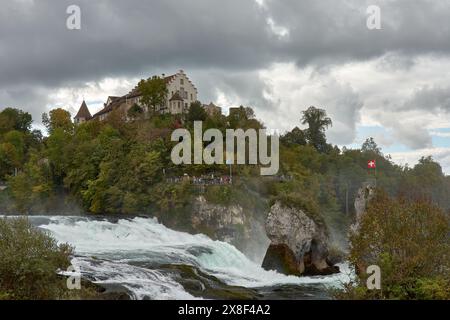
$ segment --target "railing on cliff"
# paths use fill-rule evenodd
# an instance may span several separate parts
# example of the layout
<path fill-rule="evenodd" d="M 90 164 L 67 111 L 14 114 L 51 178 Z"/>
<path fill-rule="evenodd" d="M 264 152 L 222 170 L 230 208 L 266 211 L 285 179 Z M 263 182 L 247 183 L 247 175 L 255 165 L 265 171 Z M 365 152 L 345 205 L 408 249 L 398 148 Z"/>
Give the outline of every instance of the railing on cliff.
<path fill-rule="evenodd" d="M 223 176 L 208 175 L 196 176 L 192 176 L 184 175 L 186 176 L 171 177 L 167 177 L 166 180 L 167 183 L 176 184 L 184 182 L 188 182 L 193 185 L 203 186 L 226 185 L 232 185 L 234 181 L 240 180 L 240 176 L 233 176 L 233 177 L 225 175 Z M 258 177 L 258 179 L 269 180 L 279 182 L 285 182 L 293 180 L 292 176 L 282 175 L 278 176 L 266 176 Z"/>
<path fill-rule="evenodd" d="M 169 183 L 176 184 L 181 183 L 187 181 L 191 184 L 194 185 L 202 186 L 223 185 L 231 185 L 232 183 L 232 178 L 229 176 L 215 176 L 211 175 L 213 176 L 201 176 L 199 177 L 195 176 L 189 177 L 191 176 L 173 177 L 166 178 L 166 182 Z"/>

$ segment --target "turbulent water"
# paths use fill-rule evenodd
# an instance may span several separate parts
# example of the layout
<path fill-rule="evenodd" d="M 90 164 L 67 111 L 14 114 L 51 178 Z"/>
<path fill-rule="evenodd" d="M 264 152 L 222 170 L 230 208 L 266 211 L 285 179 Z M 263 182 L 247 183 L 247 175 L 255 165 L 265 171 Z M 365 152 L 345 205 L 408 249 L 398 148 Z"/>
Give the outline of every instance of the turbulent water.
<path fill-rule="evenodd" d="M 214 298 L 237 298 L 236 293 L 252 298 L 291 299 L 328 299 L 329 286 L 337 286 L 349 280 L 348 271 L 345 265 L 340 265 L 342 272 L 333 276 L 315 277 L 301 277 L 287 276 L 271 271 L 266 271 L 230 244 L 212 240 L 204 235 L 193 235 L 168 229 L 154 219 L 142 218 L 113 220 L 78 217 L 55 216 L 51 217 L 31 217 L 32 223 L 40 228 L 47 230 L 61 243 L 68 243 L 75 247 L 76 255 L 71 263 L 81 270 L 84 277 L 106 288 L 122 289 L 135 299 L 191 299 Z"/>

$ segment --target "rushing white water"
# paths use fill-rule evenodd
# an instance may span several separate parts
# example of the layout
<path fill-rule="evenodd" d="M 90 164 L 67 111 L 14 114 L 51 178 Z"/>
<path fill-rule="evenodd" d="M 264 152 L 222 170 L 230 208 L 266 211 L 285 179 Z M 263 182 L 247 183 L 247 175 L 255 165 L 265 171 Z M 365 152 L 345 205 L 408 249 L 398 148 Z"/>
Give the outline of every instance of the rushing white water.
<path fill-rule="evenodd" d="M 279 285 L 302 285 L 313 284 L 338 285 L 349 280 L 348 270 L 345 265 L 340 265 L 342 272 L 333 276 L 319 277 L 304 277 L 286 276 L 273 271 L 266 271 L 250 260 L 233 246 L 227 243 L 212 240 L 204 235 L 193 235 L 168 229 L 154 219 L 141 218 L 123 219 L 116 222 L 95 220 L 77 217 L 51 217 L 44 223 L 36 223 L 42 228 L 47 230 L 60 242 L 69 243 L 75 247 L 77 256 L 73 263 L 81 268 L 82 273 L 92 276 L 98 283 L 109 284 L 120 284 L 128 289 L 136 299 L 150 298 L 155 299 L 195 299 L 187 291 L 168 274 L 158 271 L 156 265 L 175 264 L 192 265 L 230 285 L 252 288 L 269 287 Z"/>

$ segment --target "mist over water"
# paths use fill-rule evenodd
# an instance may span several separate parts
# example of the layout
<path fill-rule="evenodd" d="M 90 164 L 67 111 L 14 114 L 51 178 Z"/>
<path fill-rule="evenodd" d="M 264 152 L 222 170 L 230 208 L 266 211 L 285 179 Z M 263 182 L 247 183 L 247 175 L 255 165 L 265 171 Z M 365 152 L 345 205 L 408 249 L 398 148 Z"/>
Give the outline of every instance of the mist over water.
<path fill-rule="evenodd" d="M 190 266 L 203 273 L 215 277 L 226 285 L 250 288 L 260 291 L 266 291 L 276 287 L 290 286 L 308 292 L 308 288 L 312 288 L 311 298 L 326 298 L 327 287 L 339 285 L 349 279 L 347 266 L 341 265 L 342 273 L 329 276 L 307 277 L 286 276 L 273 271 L 266 271 L 230 244 L 212 240 L 204 235 L 193 235 L 172 230 L 162 225 L 155 219 L 145 218 L 123 219 L 116 221 L 101 220 L 93 218 L 81 217 L 55 216 L 51 217 L 30 217 L 33 224 L 49 232 L 61 243 L 68 243 L 74 246 L 76 254 L 72 263 L 80 268 L 83 276 L 101 285 L 123 287 L 136 299 L 188 299 L 203 298 L 190 294 L 179 281 L 179 275 L 168 271 L 168 266 Z"/>

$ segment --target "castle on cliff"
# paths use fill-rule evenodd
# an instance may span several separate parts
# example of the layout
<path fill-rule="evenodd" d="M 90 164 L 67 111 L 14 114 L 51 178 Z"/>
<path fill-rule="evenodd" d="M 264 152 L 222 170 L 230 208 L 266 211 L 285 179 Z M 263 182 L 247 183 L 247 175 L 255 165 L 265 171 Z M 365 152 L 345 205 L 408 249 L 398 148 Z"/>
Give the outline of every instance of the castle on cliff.
<path fill-rule="evenodd" d="M 191 103 L 197 101 L 198 91 L 196 87 L 182 69 L 175 74 L 169 76 L 161 75 L 166 85 L 167 93 L 166 101 L 164 105 L 152 106 L 154 110 L 161 114 L 182 114 L 188 112 Z M 108 97 L 103 109 L 93 115 L 92 116 L 84 100 L 82 103 L 77 114 L 74 118 L 75 123 L 79 124 L 93 119 L 97 119 L 101 121 L 105 120 L 112 111 L 119 110 L 126 114 L 134 105 L 138 105 L 146 114 L 149 110 L 149 106 L 144 105 L 141 100 L 142 95 L 137 86 L 127 94 L 121 97 L 113 96 Z M 207 114 L 211 115 L 215 113 L 222 113 L 221 108 L 211 103 L 203 106 Z"/>

